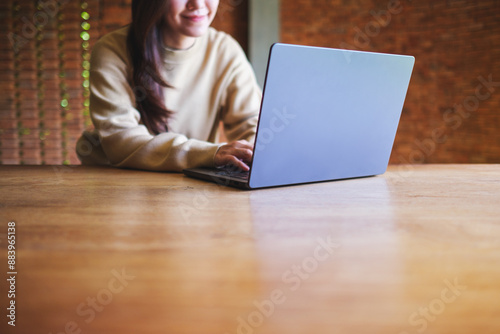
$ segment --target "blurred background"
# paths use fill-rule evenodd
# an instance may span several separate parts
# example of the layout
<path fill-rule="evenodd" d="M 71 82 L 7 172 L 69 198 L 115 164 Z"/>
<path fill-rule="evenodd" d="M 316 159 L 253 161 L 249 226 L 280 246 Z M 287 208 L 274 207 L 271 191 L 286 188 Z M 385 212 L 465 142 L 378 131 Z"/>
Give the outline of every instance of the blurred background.
<path fill-rule="evenodd" d="M 416 63 L 390 163 L 500 163 L 500 0 L 449 0 L 443 1 L 421 0 L 286 0 L 222 0 L 213 26 L 230 34 L 238 40 L 256 66 L 257 74 L 262 77 L 262 59 L 267 59 L 267 50 L 272 42 L 279 42 L 412 55 L 416 57 Z M 89 115 L 89 63 L 92 47 L 102 35 L 129 23 L 131 0 L 3 0 L 0 4 L 1 43 L 0 62 L 0 164 L 79 164 L 75 151 L 75 143 L 83 130 L 91 126 Z M 268 29 L 270 34 L 261 34 Z"/>

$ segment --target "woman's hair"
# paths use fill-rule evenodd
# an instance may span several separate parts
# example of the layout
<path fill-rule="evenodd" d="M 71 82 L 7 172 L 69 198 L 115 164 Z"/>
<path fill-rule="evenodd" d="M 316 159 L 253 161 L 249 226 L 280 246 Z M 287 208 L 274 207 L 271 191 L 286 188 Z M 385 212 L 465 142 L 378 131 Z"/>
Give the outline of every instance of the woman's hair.
<path fill-rule="evenodd" d="M 153 133 L 157 134 L 168 131 L 167 125 L 167 121 L 171 113 L 165 106 L 163 90 L 164 87 L 170 87 L 163 78 L 159 67 L 162 62 L 161 53 L 162 27 L 164 23 L 164 16 L 167 10 L 167 1 L 163 0 L 132 0 L 132 21 L 127 38 L 127 47 L 131 58 L 133 70 L 132 77 L 132 84 L 136 99 L 136 107 L 141 114 L 141 118 L 146 127 Z"/>

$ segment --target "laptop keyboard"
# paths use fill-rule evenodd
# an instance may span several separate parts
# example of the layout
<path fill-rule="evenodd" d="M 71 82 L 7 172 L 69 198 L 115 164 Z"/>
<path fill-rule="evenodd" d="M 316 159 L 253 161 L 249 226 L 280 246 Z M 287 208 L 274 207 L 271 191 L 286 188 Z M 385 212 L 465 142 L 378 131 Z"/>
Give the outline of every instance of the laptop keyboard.
<path fill-rule="evenodd" d="M 249 175 L 249 171 L 246 171 L 236 170 L 233 168 L 228 167 L 224 167 L 215 172 L 216 176 L 221 176 L 237 178 L 237 179 L 245 181 L 248 180 Z"/>

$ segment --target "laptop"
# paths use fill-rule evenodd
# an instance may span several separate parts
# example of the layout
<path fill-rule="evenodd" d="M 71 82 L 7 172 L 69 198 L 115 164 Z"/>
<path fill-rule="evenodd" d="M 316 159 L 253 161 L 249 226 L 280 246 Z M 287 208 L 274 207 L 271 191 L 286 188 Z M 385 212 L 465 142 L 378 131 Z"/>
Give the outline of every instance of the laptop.
<path fill-rule="evenodd" d="M 225 168 L 220 169 L 193 168 L 182 171 L 188 176 L 244 189 L 254 189 L 373 176 L 385 173 L 387 168 L 414 64 L 415 59 L 411 56 L 326 48 L 277 43 L 271 46 L 253 154 L 249 172 L 233 171 Z"/>

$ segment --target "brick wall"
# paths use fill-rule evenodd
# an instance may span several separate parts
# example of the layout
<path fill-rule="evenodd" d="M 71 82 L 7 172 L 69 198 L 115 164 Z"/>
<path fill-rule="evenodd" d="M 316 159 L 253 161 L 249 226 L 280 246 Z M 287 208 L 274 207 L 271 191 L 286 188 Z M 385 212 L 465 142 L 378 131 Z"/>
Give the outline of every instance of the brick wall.
<path fill-rule="evenodd" d="M 0 162 L 8 164 L 24 163 L 29 164 L 57 164 L 75 162 L 74 143 L 79 133 L 89 118 L 83 114 L 86 90 L 82 86 L 85 80 L 83 76 L 88 58 L 89 48 L 88 43 L 92 41 L 87 39 L 88 25 L 94 26 L 96 21 L 82 14 L 86 13 L 85 5 L 93 6 L 98 1 L 40 1 L 3 1 L 0 10 L 2 28 L 1 43 L 0 73 L 2 93 L 0 104 Z M 85 30 L 81 24 L 86 24 Z"/>
<path fill-rule="evenodd" d="M 332 0 L 302 1 L 298 0 L 282 1 L 282 38 L 283 42 L 382 52 L 408 54 L 416 56 L 416 63 L 391 161 L 395 163 L 446 162 L 500 162 L 500 83 L 496 87 L 484 88 L 483 82 L 491 81 L 500 82 L 500 1 L 496 0 L 485 0 L 481 1 L 465 0 L 434 1 L 430 0 L 358 0 L 354 1 Z"/>

